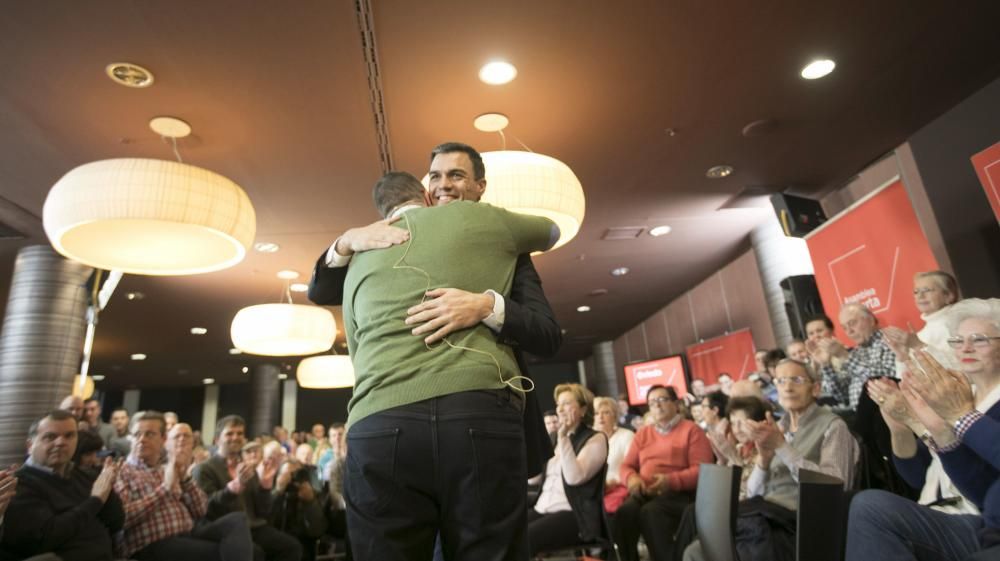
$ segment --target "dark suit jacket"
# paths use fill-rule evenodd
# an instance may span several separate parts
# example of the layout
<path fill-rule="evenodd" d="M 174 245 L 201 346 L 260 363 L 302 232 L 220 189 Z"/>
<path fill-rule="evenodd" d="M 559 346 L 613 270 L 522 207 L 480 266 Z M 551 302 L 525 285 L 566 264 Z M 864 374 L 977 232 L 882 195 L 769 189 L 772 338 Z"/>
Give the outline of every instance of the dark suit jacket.
<path fill-rule="evenodd" d="M 231 479 L 226 460 L 218 455 L 212 457 L 194 467 L 193 476 L 196 483 L 208 497 L 207 520 L 214 520 L 232 512 L 245 512 L 252 528 L 266 524 L 272 507 L 272 497 L 270 491 L 262 489 L 256 474 L 247 483 L 240 494 L 234 494 L 226 487 Z"/>
<path fill-rule="evenodd" d="M 505 299 L 505 321 L 498 336 L 502 342 L 513 347 L 521 374 L 527 376 L 527 366 L 522 352 L 527 352 L 544 357 L 553 355 L 561 346 L 562 334 L 542 288 L 540 278 L 529 255 L 520 255 L 517 260 L 510 297 Z M 545 428 L 538 399 L 534 392 L 527 392 L 526 397 L 524 420 L 528 475 L 532 476 L 541 472 L 545 463 L 552 455 L 552 445 Z M 326 251 L 318 259 L 309 285 L 308 296 L 311 301 L 320 305 L 342 305 L 344 285 L 348 267 L 329 268 L 325 266 Z"/>

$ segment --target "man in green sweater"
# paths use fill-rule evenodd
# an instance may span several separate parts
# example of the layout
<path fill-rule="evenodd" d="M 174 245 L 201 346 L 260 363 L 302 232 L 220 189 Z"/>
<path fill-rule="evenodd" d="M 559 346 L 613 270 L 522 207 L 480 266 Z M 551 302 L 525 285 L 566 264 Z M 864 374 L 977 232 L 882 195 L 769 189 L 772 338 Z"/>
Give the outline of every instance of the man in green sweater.
<path fill-rule="evenodd" d="M 430 559 L 436 535 L 440 532 L 446 559 L 525 559 L 526 478 L 521 413 L 523 395 L 512 350 L 499 342 L 489 329 L 481 324 L 453 333 L 441 342 L 429 346 L 404 323 L 407 309 L 425 300 L 428 290 L 448 286 L 478 293 L 490 289 L 509 297 L 517 255 L 550 248 L 558 238 L 558 230 L 549 219 L 512 213 L 487 204 L 462 201 L 427 209 L 424 187 L 410 174 L 389 173 L 375 185 L 375 203 L 384 218 L 401 217 L 394 225 L 409 231 L 408 243 L 355 255 L 349 267 L 344 293 L 345 328 L 357 378 L 349 410 L 347 477 L 345 483 L 351 541 L 356 559 Z"/>

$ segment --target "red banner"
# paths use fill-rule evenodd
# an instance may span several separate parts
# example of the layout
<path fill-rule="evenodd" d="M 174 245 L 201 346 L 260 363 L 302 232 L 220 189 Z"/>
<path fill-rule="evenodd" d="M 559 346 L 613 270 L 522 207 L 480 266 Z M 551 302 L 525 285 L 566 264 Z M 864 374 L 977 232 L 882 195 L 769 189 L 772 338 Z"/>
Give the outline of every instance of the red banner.
<path fill-rule="evenodd" d="M 892 325 L 905 329 L 919 330 L 923 324 L 912 297 L 912 278 L 915 273 L 939 268 L 911 205 L 903 184 L 897 180 L 835 217 L 807 236 L 807 243 L 814 266 L 816 281 L 824 308 L 836 325 L 839 311 L 844 304 L 860 303 L 868 307 L 879 319 L 881 326 Z M 845 342 L 849 342 L 837 324 L 836 334 Z"/>
<path fill-rule="evenodd" d="M 989 148 L 975 155 L 970 159 L 983 186 L 991 206 L 999 223 L 1000 221 L 1000 141 Z"/>
<path fill-rule="evenodd" d="M 691 371 L 691 380 L 702 379 L 707 387 L 717 383 L 719 374 L 728 373 L 734 381 L 742 379 L 756 370 L 754 359 L 755 347 L 750 329 L 744 329 L 729 334 L 711 339 L 704 342 L 688 346 L 685 351 Z"/>
<path fill-rule="evenodd" d="M 633 405 L 646 404 L 646 395 L 650 387 L 656 385 L 673 386 L 679 398 L 683 398 L 687 393 L 687 387 L 682 358 L 678 355 L 656 360 L 632 364 L 624 366 L 629 402 Z"/>

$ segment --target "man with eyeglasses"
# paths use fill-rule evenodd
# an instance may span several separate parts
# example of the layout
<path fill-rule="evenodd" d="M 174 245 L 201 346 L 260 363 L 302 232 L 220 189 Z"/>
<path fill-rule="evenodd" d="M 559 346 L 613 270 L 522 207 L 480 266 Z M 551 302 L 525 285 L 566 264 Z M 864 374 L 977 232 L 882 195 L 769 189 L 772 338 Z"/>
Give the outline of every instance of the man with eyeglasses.
<path fill-rule="evenodd" d="M 846 423 L 829 409 L 816 405 L 821 389 L 820 377 L 809 365 L 792 359 L 783 359 L 776 365 L 774 382 L 778 390 L 778 402 L 787 413 L 777 422 L 769 412 L 764 422 L 747 421 L 748 430 L 758 450 L 758 457 L 747 483 L 747 499 L 740 504 L 736 538 L 740 559 L 747 561 L 794 558 L 796 517 L 799 499 L 798 482 L 800 469 L 820 472 L 843 480 L 845 489 L 851 488 L 859 448 Z"/>
<path fill-rule="evenodd" d="M 896 369 L 896 357 L 878 327 L 877 319 L 869 309 L 860 304 L 848 304 L 841 309 L 839 319 L 845 334 L 857 345 L 848 352 L 846 359 L 839 370 L 834 367 L 829 357 L 813 355 L 820 367 L 824 396 L 830 395 L 839 405 L 855 409 L 868 379 L 879 377 L 895 377 Z"/>

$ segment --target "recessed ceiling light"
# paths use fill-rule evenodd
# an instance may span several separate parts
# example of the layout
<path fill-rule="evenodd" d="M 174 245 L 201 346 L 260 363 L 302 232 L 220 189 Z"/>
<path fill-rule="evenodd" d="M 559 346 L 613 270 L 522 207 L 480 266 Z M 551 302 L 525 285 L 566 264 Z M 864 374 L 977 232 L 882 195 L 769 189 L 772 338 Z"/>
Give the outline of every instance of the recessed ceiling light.
<path fill-rule="evenodd" d="M 584 305 L 577 307 L 576 311 L 581 312 L 588 312 L 591 310 L 590 306 Z"/>
<path fill-rule="evenodd" d="M 727 177 L 733 173 L 734 169 L 732 166 L 726 165 L 718 165 L 712 167 L 708 169 L 706 173 L 706 177 L 714 179 Z"/>
<path fill-rule="evenodd" d="M 491 85 L 500 85 L 508 83 L 516 77 L 517 71 L 515 67 L 509 63 L 504 61 L 492 61 L 483 66 L 479 72 L 479 77 L 481 81 Z"/>
<path fill-rule="evenodd" d="M 194 335 L 203 335 L 207 333 L 207 328 L 201 327 L 193 327 L 190 329 L 190 333 Z"/>
<path fill-rule="evenodd" d="M 288 280 L 293 280 L 299 278 L 300 274 L 296 271 L 292 270 L 282 270 L 277 273 L 277 277 L 281 279 Z"/>
<path fill-rule="evenodd" d="M 507 116 L 500 113 L 486 113 L 476 117 L 473 124 L 476 129 L 485 132 L 495 132 L 500 131 L 507 127 L 509 123 L 509 120 Z"/>
<path fill-rule="evenodd" d="M 134 88 L 143 88 L 148 87 L 154 83 L 154 75 L 147 69 L 134 63 L 124 62 L 115 62 L 106 66 L 106 73 L 112 80 L 121 85 Z"/>
<path fill-rule="evenodd" d="M 664 225 L 654 227 L 649 230 L 649 234 L 652 236 L 657 237 L 670 233 L 672 230 L 671 226 Z"/>
<path fill-rule="evenodd" d="M 292 292 L 308 292 L 308 285 L 304 283 L 292 283 L 289 288 Z"/>
<path fill-rule="evenodd" d="M 289 376 L 285 373 L 279 373 L 278 377 L 280 381 L 281 380 L 286 380 L 288 377 Z"/>
<path fill-rule="evenodd" d="M 133 353 L 135 354 L 131 354 L 131 360 L 136 361 L 141 361 L 146 359 L 148 355 L 141 353 Z"/>
<path fill-rule="evenodd" d="M 259 252 L 264 253 L 274 253 L 280 250 L 280 246 L 278 244 L 271 242 L 258 242 L 254 244 L 254 249 Z"/>
<path fill-rule="evenodd" d="M 610 271 L 613 276 L 624 276 L 628 274 L 630 270 L 628 267 L 618 267 Z"/>
<path fill-rule="evenodd" d="M 249 368 L 245 366 L 241 369 L 243 373 L 247 373 L 249 372 Z"/>
<path fill-rule="evenodd" d="M 230 348 L 228 352 L 229 352 L 230 355 L 238 355 L 242 354 L 242 350 L 235 348 Z"/>
<path fill-rule="evenodd" d="M 609 293 L 608 289 L 604 288 L 593 289 L 589 294 L 590 296 L 595 297 L 607 295 Z"/>
<path fill-rule="evenodd" d="M 201 381 L 206 385 L 210 385 L 215 383 L 215 379 L 213 378 L 205 378 Z"/>
<path fill-rule="evenodd" d="M 90 377 L 95 381 L 103 381 L 105 378 L 105 376 L 103 375 L 94 375 Z"/>
<path fill-rule="evenodd" d="M 800 74 L 802 78 L 810 80 L 821 78 L 831 73 L 836 66 L 834 61 L 827 59 L 820 59 L 812 62 L 803 68 Z"/>
<path fill-rule="evenodd" d="M 130 301 L 142 300 L 146 296 L 140 292 L 127 292 L 126 295 L 126 299 Z"/>

